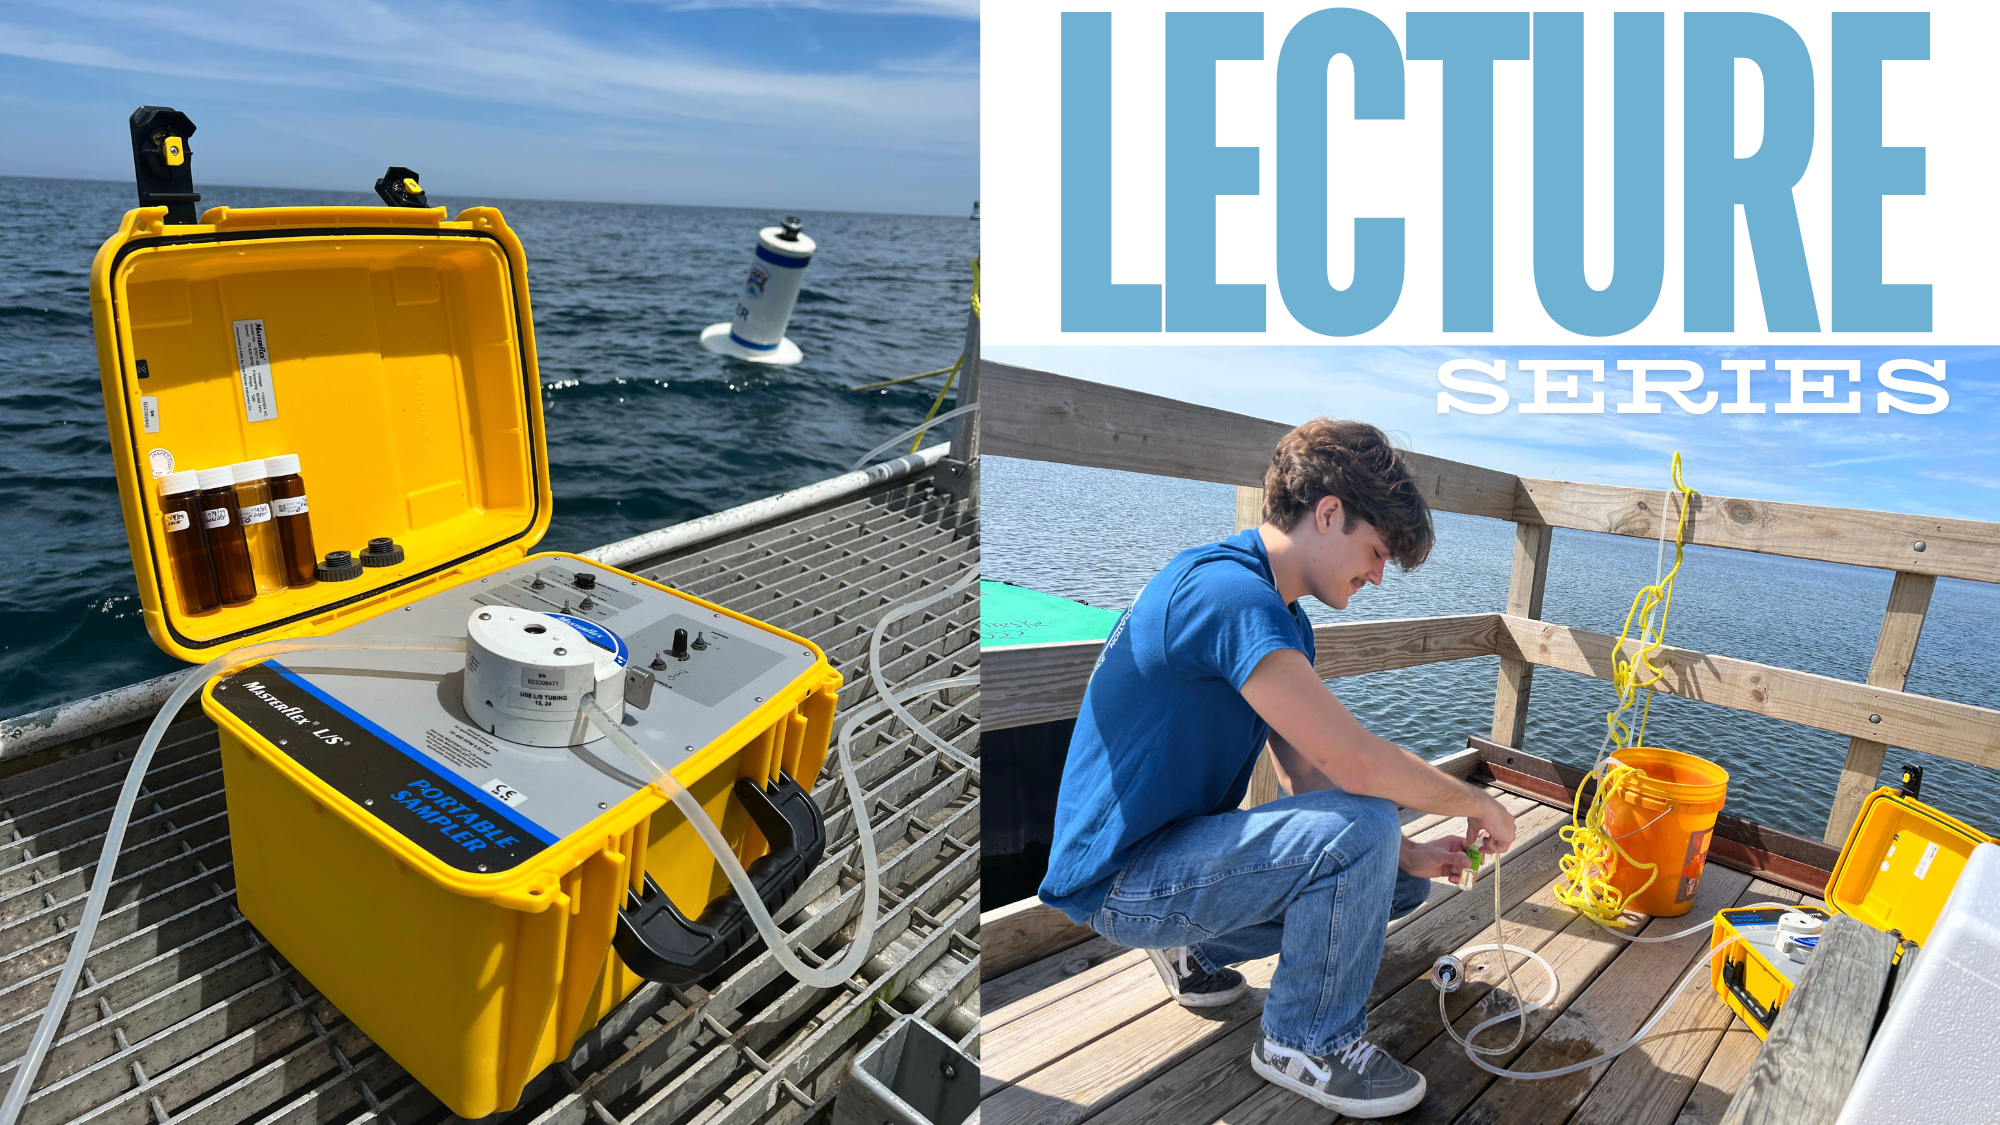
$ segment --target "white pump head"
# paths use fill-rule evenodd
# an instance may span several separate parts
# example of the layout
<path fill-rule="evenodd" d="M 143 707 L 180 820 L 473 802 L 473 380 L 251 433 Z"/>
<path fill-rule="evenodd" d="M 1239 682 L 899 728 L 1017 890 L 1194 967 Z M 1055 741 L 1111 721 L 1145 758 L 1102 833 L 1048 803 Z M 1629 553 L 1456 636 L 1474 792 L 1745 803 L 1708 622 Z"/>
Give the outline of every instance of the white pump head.
<path fill-rule="evenodd" d="M 593 692 L 600 708 L 615 720 L 623 717 L 623 645 L 607 649 L 587 638 L 583 627 L 616 643 L 616 638 L 598 627 L 558 615 L 496 605 L 474 611 L 468 621 L 463 703 L 472 724 L 502 739 L 531 746 L 554 747 L 577 745 L 599 737 L 581 713 L 581 698 Z"/>

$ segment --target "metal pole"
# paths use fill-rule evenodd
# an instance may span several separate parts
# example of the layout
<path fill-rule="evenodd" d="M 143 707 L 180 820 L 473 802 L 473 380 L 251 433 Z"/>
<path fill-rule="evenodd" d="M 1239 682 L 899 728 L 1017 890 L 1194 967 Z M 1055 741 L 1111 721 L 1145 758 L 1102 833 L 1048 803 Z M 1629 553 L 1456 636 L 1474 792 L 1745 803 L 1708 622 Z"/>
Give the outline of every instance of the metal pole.
<path fill-rule="evenodd" d="M 962 416 L 954 423 L 950 455 L 939 463 L 936 473 L 936 488 L 958 501 L 978 501 L 979 412 L 975 411 Z M 980 320 L 976 311 L 969 311 L 959 386 L 954 406 L 965 406 L 979 401 L 979 373 Z"/>

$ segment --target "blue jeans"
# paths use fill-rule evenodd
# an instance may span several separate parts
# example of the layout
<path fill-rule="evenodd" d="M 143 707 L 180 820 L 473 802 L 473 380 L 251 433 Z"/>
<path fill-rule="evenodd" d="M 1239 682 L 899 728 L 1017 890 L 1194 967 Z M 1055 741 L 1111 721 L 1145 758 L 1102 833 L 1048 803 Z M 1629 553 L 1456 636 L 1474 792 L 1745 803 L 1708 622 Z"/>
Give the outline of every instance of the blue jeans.
<path fill-rule="evenodd" d="M 1267 1039 L 1289 1048 L 1320 1056 L 1343 1048 L 1366 1031 L 1366 1002 L 1380 963 L 1388 920 L 1414 911 L 1430 895 L 1431 881 L 1402 873 L 1397 865 L 1401 834 L 1396 807 L 1386 800 L 1324 790 L 1281 799 L 1258 807 L 1174 822 L 1154 833 L 1114 879 L 1111 891 L 1089 924 L 1107 938 L 1126 947 L 1163 949 L 1185 946 L 1206 971 L 1275 954 L 1280 956 L 1264 1006 L 1263 1029 Z"/>

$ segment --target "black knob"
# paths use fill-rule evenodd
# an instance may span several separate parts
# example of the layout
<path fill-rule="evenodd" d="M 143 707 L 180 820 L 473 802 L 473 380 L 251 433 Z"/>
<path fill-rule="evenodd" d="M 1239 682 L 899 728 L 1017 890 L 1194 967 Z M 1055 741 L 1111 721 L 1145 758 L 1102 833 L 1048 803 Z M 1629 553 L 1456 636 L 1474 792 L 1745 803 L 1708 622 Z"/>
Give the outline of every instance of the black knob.
<path fill-rule="evenodd" d="M 361 561 L 355 559 L 349 551 L 340 550 L 328 552 L 323 561 L 315 567 L 315 576 L 319 581 L 334 582 L 351 580 L 361 576 L 363 568 Z"/>
<path fill-rule="evenodd" d="M 685 660 L 689 658 L 689 640 L 685 628 L 675 630 L 671 651 L 671 655 L 680 660 Z"/>
<path fill-rule="evenodd" d="M 579 572 L 572 577 L 575 588 L 587 591 L 595 588 L 597 580 L 593 573 L 585 572 Z"/>
<path fill-rule="evenodd" d="M 405 553 L 403 548 L 386 536 L 370 539 L 365 549 L 360 553 L 359 560 L 363 566 L 372 567 L 390 566 L 404 561 Z"/>

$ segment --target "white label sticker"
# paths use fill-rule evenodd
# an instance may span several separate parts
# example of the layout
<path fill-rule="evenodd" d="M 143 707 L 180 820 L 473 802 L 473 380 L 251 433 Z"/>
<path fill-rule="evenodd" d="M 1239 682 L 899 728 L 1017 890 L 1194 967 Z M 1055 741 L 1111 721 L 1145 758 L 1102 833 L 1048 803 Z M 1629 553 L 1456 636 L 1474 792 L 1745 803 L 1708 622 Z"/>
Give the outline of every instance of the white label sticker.
<path fill-rule="evenodd" d="M 276 498 L 272 503 L 273 515 L 281 517 L 305 515 L 308 511 L 307 497 L 302 496 L 287 498 Z"/>
<path fill-rule="evenodd" d="M 205 528 L 212 530 L 229 525 L 230 521 L 228 508 L 223 507 L 203 511 L 203 519 Z"/>
<path fill-rule="evenodd" d="M 156 479 L 164 477 L 172 472 L 175 462 L 171 452 L 163 448 L 155 448 L 149 452 L 152 476 Z"/>
<path fill-rule="evenodd" d="M 511 809 L 517 807 L 528 799 L 526 795 L 496 778 L 486 783 L 481 787 L 482 791 L 496 798 Z"/>
<path fill-rule="evenodd" d="M 187 530 L 192 524 L 188 513 L 181 511 L 170 511 L 163 514 L 167 531 L 174 532 Z"/>
<path fill-rule="evenodd" d="M 145 433 L 158 433 L 160 426 L 158 403 L 158 396 L 142 396 L 141 401 L 144 429 Z"/>
<path fill-rule="evenodd" d="M 275 419 L 277 414 L 263 320 L 233 321 L 240 380 L 248 421 L 255 422 Z"/>
<path fill-rule="evenodd" d="M 267 503 L 244 506 L 240 510 L 241 523 L 246 527 L 268 521 L 272 518 L 271 505 Z"/>
<path fill-rule="evenodd" d="M 1926 847 L 1914 870 L 1914 878 L 1918 880 L 1924 879 L 1935 858 L 1939 851 L 1939 845 L 1935 842 L 1929 842 Z"/>

